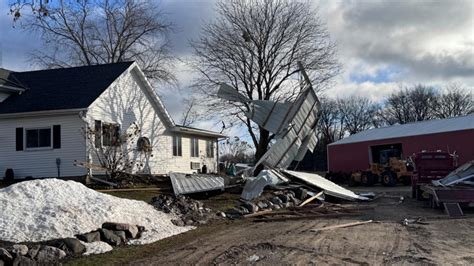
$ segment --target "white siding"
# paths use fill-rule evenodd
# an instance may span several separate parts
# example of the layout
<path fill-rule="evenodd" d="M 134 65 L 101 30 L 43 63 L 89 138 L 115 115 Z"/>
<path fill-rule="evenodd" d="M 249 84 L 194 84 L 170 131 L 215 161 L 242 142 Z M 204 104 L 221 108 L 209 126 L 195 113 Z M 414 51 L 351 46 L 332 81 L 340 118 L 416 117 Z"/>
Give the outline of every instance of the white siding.
<path fill-rule="evenodd" d="M 61 159 L 61 176 L 66 177 L 86 175 L 85 170 L 73 165 L 74 160 L 85 161 L 86 154 L 82 132 L 83 123 L 78 114 L 72 115 L 46 116 L 8 118 L 0 119 L 0 177 L 3 177 L 6 169 L 13 168 L 16 177 L 22 178 L 27 176 L 38 177 L 57 177 L 56 157 Z M 61 125 L 61 148 L 57 149 L 16 151 L 16 128 L 20 127 L 25 128 L 49 127 L 55 125 Z"/>
<path fill-rule="evenodd" d="M 87 119 L 92 127 L 94 124 L 94 120 L 100 120 L 107 123 L 117 123 L 121 125 L 122 132 L 130 128 L 133 123 L 137 124 L 141 131 L 140 136 L 149 138 L 153 148 L 152 156 L 145 156 L 143 153 L 137 152 L 133 155 L 137 162 L 143 163 L 148 171 L 141 169 L 135 169 L 136 172 L 140 171 L 149 172 L 153 174 L 166 174 L 172 171 L 191 173 L 190 161 L 205 162 L 211 172 L 216 168 L 216 159 L 190 158 L 189 138 L 183 138 L 182 142 L 183 150 L 183 157 L 174 157 L 172 154 L 172 134 L 168 132 L 159 115 L 159 111 L 154 109 L 147 96 L 137 83 L 134 76 L 130 73 L 125 73 L 115 81 L 108 90 L 103 93 L 89 108 L 87 115 Z M 206 147 L 205 141 L 201 139 L 199 146 L 202 155 L 205 155 Z M 127 143 L 130 147 L 134 148 L 137 143 Z M 93 162 L 97 162 L 94 158 L 92 151 L 91 156 Z"/>

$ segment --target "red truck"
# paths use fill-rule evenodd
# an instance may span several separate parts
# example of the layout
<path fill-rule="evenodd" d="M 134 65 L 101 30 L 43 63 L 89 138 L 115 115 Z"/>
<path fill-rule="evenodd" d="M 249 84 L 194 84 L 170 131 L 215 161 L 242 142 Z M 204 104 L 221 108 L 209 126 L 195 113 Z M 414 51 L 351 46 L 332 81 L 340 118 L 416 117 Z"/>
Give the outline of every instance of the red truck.
<path fill-rule="evenodd" d="M 438 151 L 424 151 L 414 154 L 412 158 L 414 164 L 415 170 L 412 176 L 412 197 L 421 200 L 422 198 L 422 190 L 420 189 L 420 185 L 431 183 L 432 180 L 440 179 L 446 176 L 457 167 L 456 156 L 455 154 L 449 154 L 448 152 Z"/>

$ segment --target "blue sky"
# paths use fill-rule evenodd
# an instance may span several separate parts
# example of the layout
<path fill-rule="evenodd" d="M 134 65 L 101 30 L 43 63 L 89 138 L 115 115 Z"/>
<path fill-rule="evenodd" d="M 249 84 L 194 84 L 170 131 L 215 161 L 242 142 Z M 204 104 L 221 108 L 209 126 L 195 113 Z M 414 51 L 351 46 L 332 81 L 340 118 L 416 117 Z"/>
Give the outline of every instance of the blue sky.
<path fill-rule="evenodd" d="M 466 0 L 445 1 L 437 0 L 400 1 L 362 0 L 356 1 L 323 0 L 310 2 L 319 10 L 320 17 L 327 25 L 331 38 L 337 43 L 338 57 L 342 65 L 342 72 L 335 80 L 333 87 L 324 92 L 325 96 L 336 98 L 341 96 L 361 95 L 366 96 L 375 101 L 382 101 L 388 95 L 403 85 L 421 83 L 441 88 L 447 83 L 457 82 L 474 92 L 474 1 Z M 171 36 L 173 54 L 182 60 L 192 54 L 188 41 L 199 36 L 200 28 L 204 23 L 216 19 L 214 10 L 215 0 L 163 0 L 160 5 L 167 17 L 175 26 L 175 32 Z M 8 14 L 7 0 L 0 0 L 0 50 L 2 54 L 2 67 L 17 70 L 28 70 L 34 68 L 29 61 L 29 55 L 38 49 L 48 49 L 36 33 L 22 31 L 19 26 L 12 28 L 12 19 Z M 183 97 L 193 94 L 189 87 L 194 75 L 185 64 L 177 61 L 175 73 L 179 82 L 178 88 L 161 87 L 157 88 L 171 114 L 177 121 L 180 117 Z M 203 121 L 198 126 L 219 129 L 220 125 L 212 121 Z"/>

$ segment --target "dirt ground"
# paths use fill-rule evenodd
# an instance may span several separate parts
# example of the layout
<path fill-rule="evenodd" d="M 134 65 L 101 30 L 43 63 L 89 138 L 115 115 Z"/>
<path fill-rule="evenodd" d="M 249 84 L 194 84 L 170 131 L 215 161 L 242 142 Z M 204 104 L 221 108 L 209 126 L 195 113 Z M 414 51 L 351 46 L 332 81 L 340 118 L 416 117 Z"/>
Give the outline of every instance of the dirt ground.
<path fill-rule="evenodd" d="M 474 265 L 474 212 L 468 212 L 466 218 L 458 219 L 449 219 L 442 211 L 428 208 L 425 203 L 412 200 L 409 196 L 409 187 L 398 187 L 390 189 L 382 187 L 355 188 L 356 191 L 375 191 L 378 196 L 373 202 L 360 204 L 375 207 L 364 212 L 364 216 L 334 219 L 321 219 L 259 223 L 248 221 L 230 223 L 213 228 L 210 224 L 207 230 L 194 230 L 181 236 L 168 239 L 168 245 L 158 247 L 135 260 L 126 262 L 133 265 L 206 264 L 294 264 L 298 265 L 315 264 L 377 265 L 382 264 L 408 265 L 413 264 Z M 370 219 L 376 222 L 359 226 L 316 232 L 309 229 Z M 400 221 L 406 218 L 418 218 L 423 217 L 428 224 L 414 224 L 403 226 Z M 405 197 L 403 201 L 399 201 L 401 196 Z"/>

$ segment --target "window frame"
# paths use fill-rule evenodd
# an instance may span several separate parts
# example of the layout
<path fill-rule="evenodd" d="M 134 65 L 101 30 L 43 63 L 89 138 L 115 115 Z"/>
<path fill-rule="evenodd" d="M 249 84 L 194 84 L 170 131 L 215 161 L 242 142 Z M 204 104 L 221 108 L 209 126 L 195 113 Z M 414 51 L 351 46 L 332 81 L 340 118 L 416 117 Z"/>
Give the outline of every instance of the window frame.
<path fill-rule="evenodd" d="M 113 123 L 105 122 L 101 121 L 101 133 L 100 131 L 101 143 L 102 147 L 109 147 L 120 146 L 120 135 L 121 125 L 118 123 Z M 108 138 L 109 136 L 110 140 L 110 144 L 105 145 L 104 142 L 104 131 L 104 125 L 105 127 L 114 128 L 118 128 L 117 136 L 114 136 L 115 132 L 114 130 L 110 130 Z M 116 140 L 114 144 L 114 138 L 116 137 L 118 138 L 117 141 Z"/>
<path fill-rule="evenodd" d="M 174 135 L 172 137 L 172 155 L 175 157 L 182 157 L 182 136 Z M 175 151 L 175 147 L 176 149 L 176 154 Z M 177 143 L 174 142 L 176 142 L 177 139 Z M 176 144 L 176 146 L 174 145 Z"/>
<path fill-rule="evenodd" d="M 23 149 L 26 151 L 47 150 L 52 150 L 53 148 L 53 126 L 46 126 L 42 127 L 34 127 L 24 128 L 23 145 Z M 50 141 L 49 146 L 37 147 L 28 147 L 27 137 L 28 133 L 28 131 L 37 130 L 43 130 L 45 129 L 49 129 L 50 139 Z M 39 139 L 38 140 L 38 146 L 39 144 Z M 38 133 L 38 138 L 39 138 L 39 134 Z"/>
<path fill-rule="evenodd" d="M 206 157 L 209 158 L 214 158 L 215 156 L 215 151 L 214 153 L 215 147 L 215 142 L 212 140 L 206 140 Z"/>
<path fill-rule="evenodd" d="M 199 149 L 199 139 L 195 137 L 191 137 L 190 140 L 190 157 L 194 158 L 198 158 L 200 154 Z"/>

